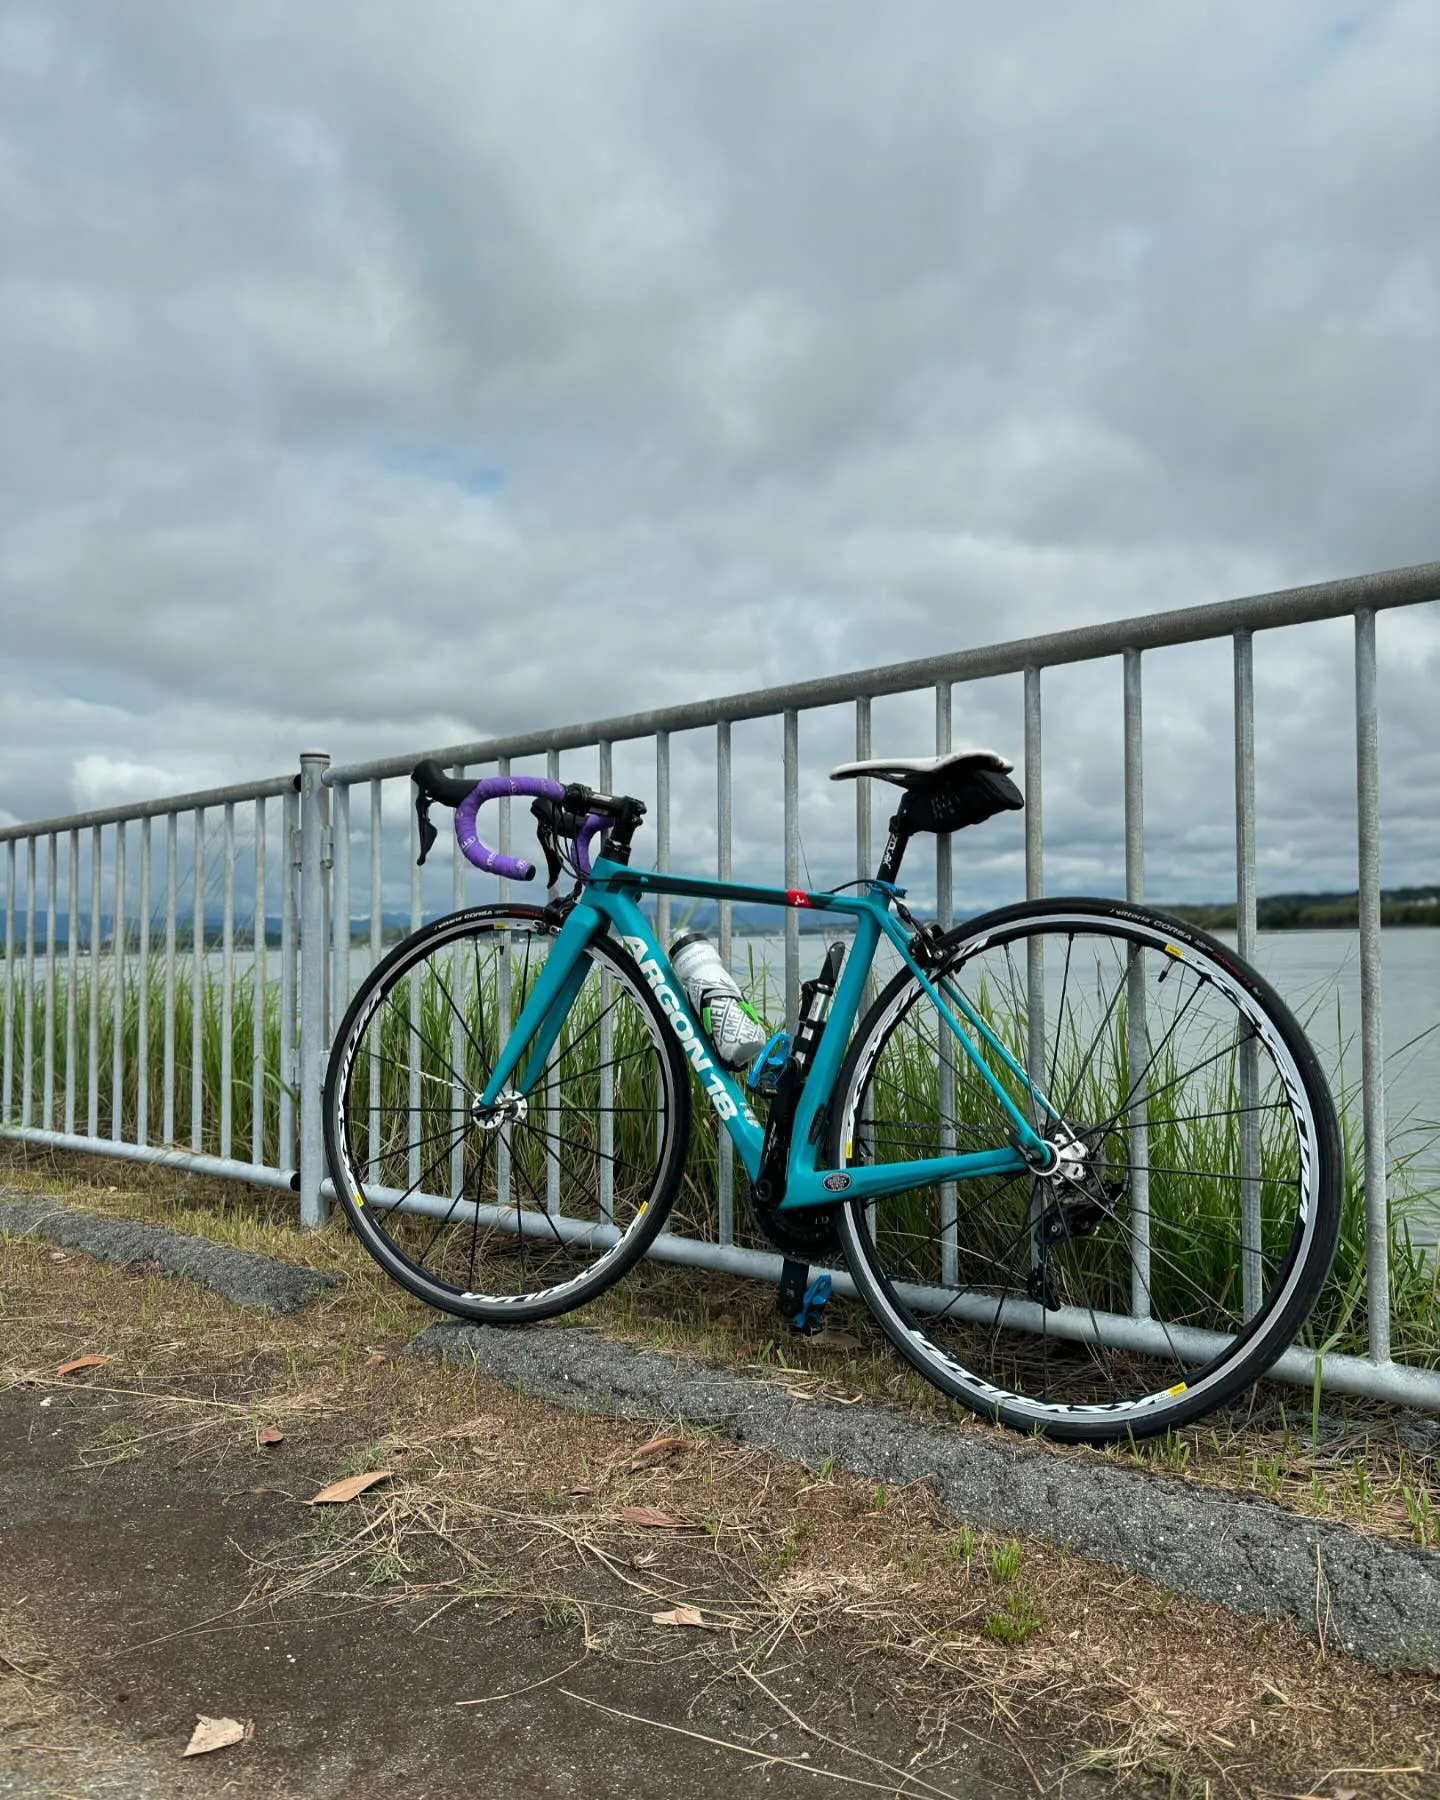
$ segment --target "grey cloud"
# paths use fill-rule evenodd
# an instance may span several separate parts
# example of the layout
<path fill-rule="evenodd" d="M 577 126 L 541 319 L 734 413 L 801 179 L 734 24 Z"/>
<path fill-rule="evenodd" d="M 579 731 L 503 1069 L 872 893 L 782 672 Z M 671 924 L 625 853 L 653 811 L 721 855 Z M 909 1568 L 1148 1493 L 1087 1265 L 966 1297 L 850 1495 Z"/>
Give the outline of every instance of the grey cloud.
<path fill-rule="evenodd" d="M 663 6 L 214 7 L 15 4 L 0 27 L 0 384 L 0 613 L 4 624 L 0 804 L 19 818 L 77 803 L 98 766 L 84 758 L 226 779 L 285 767 L 303 739 L 352 758 L 638 708 L 1434 555 L 1437 385 L 1436 16 L 1426 4 L 1037 7 L 1008 15 L 953 4 Z M 1262 885 L 1340 883 L 1348 865 L 1344 632 L 1258 656 Z M 1223 891 L 1232 855 L 1228 661 L 1209 654 L 1149 669 L 1151 890 Z M 1113 887 L 1119 872 L 1118 672 L 1047 682 L 1047 817 L 1052 883 Z M 1439 621 L 1383 619 L 1388 873 L 1431 874 Z M 811 860 L 848 873 L 848 815 L 824 784 L 824 762 L 849 753 L 846 722 L 807 718 L 804 808 Z M 777 730 L 748 752 L 738 854 L 778 854 Z M 676 759 L 676 857 L 713 855 L 713 778 L 699 750 Z M 1019 689 L 956 696 L 956 732 L 1019 750 Z M 995 826 L 966 877 L 994 898 L 1015 890 L 1017 841 Z M 922 749 L 934 724 L 924 699 L 876 715 Z"/>

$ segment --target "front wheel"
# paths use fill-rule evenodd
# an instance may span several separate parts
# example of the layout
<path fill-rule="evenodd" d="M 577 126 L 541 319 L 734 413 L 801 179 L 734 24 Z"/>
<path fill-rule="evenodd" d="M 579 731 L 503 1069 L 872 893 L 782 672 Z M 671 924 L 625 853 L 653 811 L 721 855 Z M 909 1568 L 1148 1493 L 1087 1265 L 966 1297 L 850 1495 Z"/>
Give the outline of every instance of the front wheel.
<path fill-rule="evenodd" d="M 1222 943 L 1178 921 L 1125 903 L 1057 899 L 1001 909 L 949 932 L 934 981 L 953 1012 L 983 1019 L 991 1038 L 965 1023 L 988 1074 L 1053 1151 L 1052 1169 L 942 1184 L 844 1208 L 841 1241 L 856 1284 L 892 1342 L 920 1372 L 959 1402 L 1015 1428 L 1089 1443 L 1151 1435 L 1187 1423 L 1237 1395 L 1262 1375 L 1301 1326 L 1328 1272 L 1340 1228 L 1341 1156 L 1333 1103 L 1305 1033 L 1272 988 Z M 834 1168 L 1005 1148 L 1014 1124 L 909 970 L 890 982 L 858 1029 L 837 1085 L 830 1150 Z"/>
<path fill-rule="evenodd" d="M 602 936 L 585 947 L 567 1014 L 543 1067 L 524 1090 L 513 1082 L 496 1107 L 478 1103 L 500 1049 L 558 937 L 554 923 L 534 907 L 503 905 L 472 909 L 437 921 L 404 940 L 366 977 L 353 1000 L 332 1050 L 325 1087 L 324 1116 L 329 1171 L 352 1228 L 382 1268 L 421 1300 L 457 1316 L 500 1324 L 539 1319 L 582 1305 L 617 1280 L 642 1256 L 660 1229 L 679 1186 L 689 1132 L 690 1098 L 686 1066 L 664 1015 L 633 961 Z"/>

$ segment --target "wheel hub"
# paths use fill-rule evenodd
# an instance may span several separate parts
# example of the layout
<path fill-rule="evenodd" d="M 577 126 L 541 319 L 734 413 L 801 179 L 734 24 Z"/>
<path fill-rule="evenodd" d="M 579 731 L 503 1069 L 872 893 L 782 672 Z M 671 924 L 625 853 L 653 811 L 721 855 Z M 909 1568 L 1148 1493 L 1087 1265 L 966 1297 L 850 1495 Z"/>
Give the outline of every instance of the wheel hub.
<path fill-rule="evenodd" d="M 482 1131 L 493 1132 L 507 1124 L 524 1124 L 528 1115 L 528 1102 L 526 1097 L 513 1091 L 502 1094 L 493 1105 L 485 1105 L 478 1095 L 473 1098 L 470 1108 L 471 1121 Z"/>

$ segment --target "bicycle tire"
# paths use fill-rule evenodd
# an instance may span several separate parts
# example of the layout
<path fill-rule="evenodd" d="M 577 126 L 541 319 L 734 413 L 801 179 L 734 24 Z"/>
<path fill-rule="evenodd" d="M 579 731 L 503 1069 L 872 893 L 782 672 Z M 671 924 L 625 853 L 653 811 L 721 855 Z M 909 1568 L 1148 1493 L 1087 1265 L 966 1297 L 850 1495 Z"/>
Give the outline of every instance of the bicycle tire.
<path fill-rule="evenodd" d="M 681 1181 L 690 1124 L 689 1073 L 666 1017 L 630 956 L 602 935 L 583 952 L 589 964 L 551 1056 L 530 1091 L 480 1119 L 474 1105 L 497 1053 L 501 1010 L 510 1023 L 558 929 L 538 908 L 503 904 L 463 910 L 427 925 L 398 944 L 361 982 L 332 1047 L 324 1091 L 325 1140 L 331 1179 L 352 1230 L 384 1271 L 423 1302 L 461 1318 L 514 1324 L 553 1316 L 585 1304 L 628 1272 L 661 1230 Z"/>
<path fill-rule="evenodd" d="M 1343 1168 L 1334 1105 L 1316 1057 L 1295 1017 L 1265 979 L 1214 937 L 1154 910 L 1106 900 L 1056 899 L 1012 905 L 959 926 L 940 940 L 945 958 L 932 978 L 965 995 L 1024 1066 L 1030 1053 L 1031 976 L 1039 967 L 1045 1107 L 987 1045 L 985 1059 L 1012 1097 L 1062 1152 L 1067 1173 L 955 1184 L 952 1212 L 939 1186 L 841 1209 L 841 1244 L 858 1289 L 894 1346 L 937 1387 L 972 1410 L 1016 1429 L 1088 1443 L 1145 1437 L 1179 1427 L 1230 1401 L 1261 1377 L 1301 1327 L 1328 1273 L 1338 1239 Z M 956 1046 L 948 1114 L 944 1111 L 938 1011 L 905 969 L 882 991 L 856 1032 L 838 1081 L 828 1150 L 834 1167 L 1004 1145 L 1004 1114 Z M 1067 1041 L 1066 1001 L 1091 1007 L 1099 1025 L 1082 1051 L 1082 1033 Z M 1175 1073 L 1193 1038 L 1209 1059 Z M 933 1118 L 930 1111 L 927 1060 L 935 1065 Z M 1209 1101 L 1239 1095 L 1228 1111 Z"/>

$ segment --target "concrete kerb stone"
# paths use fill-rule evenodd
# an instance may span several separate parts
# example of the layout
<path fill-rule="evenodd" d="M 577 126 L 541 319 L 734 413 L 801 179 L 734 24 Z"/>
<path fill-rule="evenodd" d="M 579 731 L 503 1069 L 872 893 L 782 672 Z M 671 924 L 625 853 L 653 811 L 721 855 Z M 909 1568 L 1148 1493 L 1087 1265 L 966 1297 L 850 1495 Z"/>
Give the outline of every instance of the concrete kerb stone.
<path fill-rule="evenodd" d="M 48 1199 L 0 1189 L 0 1233 L 12 1236 L 33 1235 L 111 1263 L 157 1263 L 166 1273 L 191 1279 L 234 1304 L 278 1314 L 292 1313 L 339 1285 L 336 1277 L 142 1222 L 82 1210 Z"/>
<path fill-rule="evenodd" d="M 1440 1555 L 1283 1511 L 1263 1500 L 1217 1491 L 1054 1451 L 1006 1433 L 948 1429 L 879 1404 L 796 1400 L 775 1383 L 604 1340 L 585 1328 L 549 1327 L 526 1331 L 439 1323 L 412 1339 L 410 1351 L 479 1370 L 538 1398 L 578 1411 L 717 1429 L 738 1443 L 764 1448 L 817 1470 L 827 1462 L 867 1479 L 895 1484 L 927 1479 L 956 1520 L 1002 1532 L 1023 1532 L 1242 1613 L 1289 1617 L 1311 1635 L 1382 1666 L 1440 1665 Z"/>

